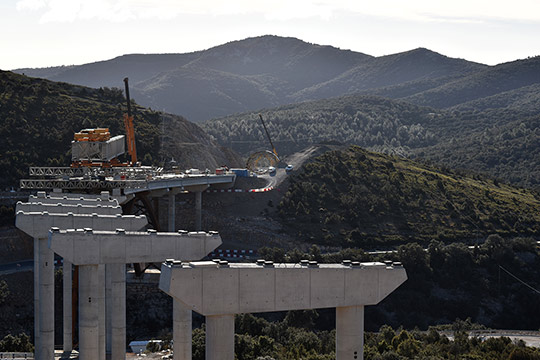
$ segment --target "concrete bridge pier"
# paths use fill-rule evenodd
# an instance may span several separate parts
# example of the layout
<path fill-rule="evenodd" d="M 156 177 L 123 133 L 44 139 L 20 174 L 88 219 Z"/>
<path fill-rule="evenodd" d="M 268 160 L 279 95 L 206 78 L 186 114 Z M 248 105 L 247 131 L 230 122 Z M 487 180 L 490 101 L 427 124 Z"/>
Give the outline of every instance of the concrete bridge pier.
<path fill-rule="evenodd" d="M 79 360 L 95 360 L 100 358 L 99 325 L 99 300 L 96 291 L 99 283 L 98 274 L 98 265 L 79 265 Z"/>
<path fill-rule="evenodd" d="M 234 350 L 234 314 L 227 314 L 225 315 L 216 315 L 206 316 L 206 342 L 205 346 L 206 354 L 205 360 L 233 360 L 235 355 Z"/>
<path fill-rule="evenodd" d="M 111 355 L 111 360 L 124 360 L 126 351 L 126 289 L 125 268 L 125 264 L 108 264 L 108 270 L 110 271 L 111 283 L 111 293 L 112 299 L 110 313 L 111 341 L 111 347 L 110 351 Z"/>
<path fill-rule="evenodd" d="M 168 230 L 169 232 L 173 232 L 175 231 L 176 201 L 176 194 L 175 192 L 171 190 L 168 194 Z"/>
<path fill-rule="evenodd" d="M 192 311 L 183 305 L 180 301 L 173 299 L 173 340 L 174 360 L 191 360 L 192 356 Z"/>
<path fill-rule="evenodd" d="M 195 231 L 201 231 L 202 225 L 202 191 L 198 191 L 196 192 L 195 193 L 195 209 L 196 213 L 195 222 Z"/>
<path fill-rule="evenodd" d="M 206 185 L 202 184 L 204 185 L 199 185 L 186 187 L 186 190 L 195 194 L 195 231 L 201 231 L 202 227 L 202 192 L 203 192 L 208 189 L 209 185 Z"/>
<path fill-rule="evenodd" d="M 363 360 L 364 330 L 364 305 L 360 305 L 356 306 L 336 307 L 336 360 Z"/>
<path fill-rule="evenodd" d="M 36 357 L 38 360 L 45 359 L 43 360 L 54 359 L 54 252 L 48 248 L 48 239 L 40 239 L 38 240 L 39 254 L 39 320 L 39 353 Z"/>
<path fill-rule="evenodd" d="M 36 359 L 39 359 L 41 346 L 40 345 L 40 341 L 39 314 L 39 267 L 40 269 L 39 260 L 39 238 L 34 238 L 34 293 L 34 342 L 35 348 L 34 352 Z"/>
<path fill-rule="evenodd" d="M 98 304 L 99 338 L 99 360 L 105 360 L 106 354 L 106 311 L 105 288 L 105 265 L 101 263 L 98 267 L 98 286 L 97 290 L 98 298 Z"/>
<path fill-rule="evenodd" d="M 72 263 L 65 258 L 63 261 L 63 351 L 70 354 L 73 349 L 73 337 L 72 298 Z"/>

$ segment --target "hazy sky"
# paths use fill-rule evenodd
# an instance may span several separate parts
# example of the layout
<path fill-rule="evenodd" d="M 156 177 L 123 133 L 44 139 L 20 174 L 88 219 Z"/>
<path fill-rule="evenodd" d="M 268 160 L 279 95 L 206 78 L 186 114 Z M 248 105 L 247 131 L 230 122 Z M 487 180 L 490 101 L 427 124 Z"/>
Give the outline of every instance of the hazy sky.
<path fill-rule="evenodd" d="M 446 55 L 492 65 L 526 57 L 540 55 L 540 0 L 297 0 L 95 0 L 0 0 L 0 69 L 7 70 L 17 68 L 80 64 L 108 59 L 128 53 L 180 53 L 205 49 L 231 41 L 267 34 L 295 37 L 308 42 L 339 47 L 378 56 L 424 47 Z"/>

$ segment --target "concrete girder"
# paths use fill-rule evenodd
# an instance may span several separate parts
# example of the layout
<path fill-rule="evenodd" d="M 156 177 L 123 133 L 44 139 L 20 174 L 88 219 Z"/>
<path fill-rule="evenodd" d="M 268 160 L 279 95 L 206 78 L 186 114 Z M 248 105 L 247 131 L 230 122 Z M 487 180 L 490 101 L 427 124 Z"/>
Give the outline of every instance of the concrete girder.
<path fill-rule="evenodd" d="M 188 189 L 188 187 L 203 185 L 209 186 L 216 184 L 227 184 L 234 185 L 236 178 L 236 174 L 216 175 L 208 175 L 204 174 L 198 175 L 177 175 L 158 178 L 148 182 L 142 188 L 127 188 L 123 190 L 126 194 L 144 191 L 153 191 L 162 189 L 183 188 Z"/>

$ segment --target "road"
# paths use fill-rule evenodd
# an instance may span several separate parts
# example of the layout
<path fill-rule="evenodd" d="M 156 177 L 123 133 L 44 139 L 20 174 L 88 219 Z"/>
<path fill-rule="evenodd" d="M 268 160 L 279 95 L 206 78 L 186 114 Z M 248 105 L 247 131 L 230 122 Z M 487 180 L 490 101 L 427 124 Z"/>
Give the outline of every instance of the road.
<path fill-rule="evenodd" d="M 33 271 L 33 260 L 21 260 L 23 261 L 14 262 L 10 263 L 0 264 L 0 275 L 5 275 L 12 274 L 18 272 L 29 271 Z"/>
<path fill-rule="evenodd" d="M 276 187 L 280 185 L 286 178 L 290 173 L 286 172 L 284 167 L 287 165 L 293 165 L 293 169 L 291 173 L 298 170 L 302 166 L 306 160 L 310 158 L 311 156 L 318 148 L 317 146 L 312 146 L 302 151 L 294 154 L 293 154 L 284 159 L 282 167 L 276 168 L 276 174 L 272 176 L 268 174 L 260 175 L 260 178 L 266 179 L 267 183 L 266 188 Z"/>

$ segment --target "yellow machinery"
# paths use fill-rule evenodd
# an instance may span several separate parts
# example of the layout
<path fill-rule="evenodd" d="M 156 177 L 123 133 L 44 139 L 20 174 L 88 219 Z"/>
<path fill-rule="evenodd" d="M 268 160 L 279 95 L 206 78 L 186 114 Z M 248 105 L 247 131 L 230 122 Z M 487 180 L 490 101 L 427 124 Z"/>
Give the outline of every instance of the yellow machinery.
<path fill-rule="evenodd" d="M 72 142 L 72 167 L 118 167 L 137 166 L 137 160 L 133 116 L 131 112 L 131 104 L 128 85 L 128 78 L 124 79 L 126 93 L 127 105 L 127 114 L 124 114 L 124 122 L 126 135 L 111 136 L 108 128 L 84 129 L 79 132 L 74 134 L 74 139 Z M 127 141 L 127 151 L 130 156 L 130 161 L 122 163 L 117 158 L 125 153 L 125 145 Z"/>

